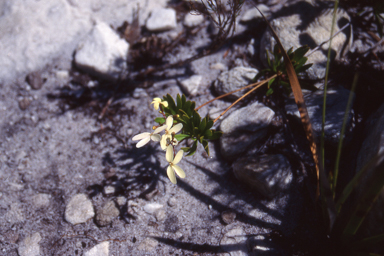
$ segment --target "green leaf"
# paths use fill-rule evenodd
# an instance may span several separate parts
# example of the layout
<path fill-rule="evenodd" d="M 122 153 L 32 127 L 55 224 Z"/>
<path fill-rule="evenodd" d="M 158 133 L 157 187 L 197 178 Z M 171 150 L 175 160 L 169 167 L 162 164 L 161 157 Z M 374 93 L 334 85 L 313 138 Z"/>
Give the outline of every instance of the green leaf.
<path fill-rule="evenodd" d="M 177 94 L 177 106 L 178 108 L 182 108 L 182 103 L 181 98 L 179 94 Z"/>
<path fill-rule="evenodd" d="M 268 67 L 270 67 L 271 69 L 272 65 L 271 67 L 271 62 L 269 54 L 269 52 L 270 51 L 266 50 L 267 58 Z"/>
<path fill-rule="evenodd" d="M 202 142 L 202 146 L 203 144 L 204 149 L 208 155 L 209 157 L 209 150 L 208 141 L 207 140 L 203 140 Z"/>
<path fill-rule="evenodd" d="M 165 118 L 161 117 L 156 117 L 158 118 L 155 118 L 154 122 L 155 120 L 155 122 L 160 124 L 161 125 L 165 123 Z"/>
<path fill-rule="evenodd" d="M 206 118 L 203 118 L 199 126 L 199 131 L 204 132 L 204 131 L 206 127 L 207 121 L 206 123 Z"/>
<path fill-rule="evenodd" d="M 266 96 L 271 96 L 269 95 L 273 94 L 273 88 L 269 88 L 266 93 Z"/>
<path fill-rule="evenodd" d="M 188 147 L 182 147 L 181 150 L 185 151 L 183 152 L 187 152 L 192 148 Z"/>
<path fill-rule="evenodd" d="M 210 137 L 206 137 L 206 139 L 211 140 L 215 140 L 220 138 L 223 134 L 223 132 L 214 130 L 211 130 L 212 134 Z"/>
<path fill-rule="evenodd" d="M 268 81 L 268 88 L 271 86 L 276 79 L 277 78 L 274 78 Z"/>
<path fill-rule="evenodd" d="M 191 156 L 196 152 L 197 146 L 197 141 L 195 141 L 192 146 L 189 150 L 189 151 L 187 155 L 187 156 Z"/>
<path fill-rule="evenodd" d="M 191 135 L 183 134 L 176 134 L 174 137 L 179 141 L 181 141 L 186 138 L 189 138 L 190 136 Z"/>

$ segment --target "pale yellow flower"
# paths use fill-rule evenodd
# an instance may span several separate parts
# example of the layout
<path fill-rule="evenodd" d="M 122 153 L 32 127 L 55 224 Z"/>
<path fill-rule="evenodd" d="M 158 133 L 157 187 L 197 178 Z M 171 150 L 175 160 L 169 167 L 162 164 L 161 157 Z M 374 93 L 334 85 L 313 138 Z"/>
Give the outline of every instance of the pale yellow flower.
<path fill-rule="evenodd" d="M 165 133 L 162 137 L 160 143 L 162 149 L 165 150 L 166 150 L 168 145 L 172 145 L 174 146 L 178 144 L 177 140 L 176 139 L 175 140 L 173 136 L 181 130 L 183 126 L 181 123 L 177 124 L 174 127 L 173 124 L 173 118 L 172 116 L 168 116 L 166 120 L 166 124 L 167 128 L 165 129 Z"/>
<path fill-rule="evenodd" d="M 163 105 L 164 107 L 168 107 L 168 102 L 166 101 L 162 101 L 161 98 L 154 98 L 151 104 L 154 104 L 154 109 L 157 110 L 158 110 L 160 105 Z"/>
<path fill-rule="evenodd" d="M 165 126 L 164 124 L 163 126 L 156 128 L 152 133 L 146 132 L 136 135 L 131 139 L 134 140 L 140 140 L 136 145 L 137 148 L 139 148 L 145 145 L 151 140 L 155 141 L 159 141 L 161 140 L 161 136 L 157 133 L 159 133 L 167 128 L 166 124 Z"/>
<path fill-rule="evenodd" d="M 185 178 L 186 176 L 184 171 L 177 165 L 181 160 L 183 156 L 183 152 L 182 150 L 178 151 L 178 152 L 174 158 L 173 147 L 174 146 L 169 145 L 166 150 L 166 160 L 168 161 L 169 165 L 167 168 L 167 175 L 170 180 L 173 184 L 176 184 L 177 183 L 175 173 L 181 178 Z"/>

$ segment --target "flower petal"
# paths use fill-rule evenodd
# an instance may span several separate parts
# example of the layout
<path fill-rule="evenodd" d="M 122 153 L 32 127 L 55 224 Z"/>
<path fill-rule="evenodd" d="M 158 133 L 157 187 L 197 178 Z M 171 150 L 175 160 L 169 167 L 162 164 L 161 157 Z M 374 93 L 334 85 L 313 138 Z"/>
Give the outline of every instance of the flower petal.
<path fill-rule="evenodd" d="M 173 169 L 180 178 L 184 178 L 186 177 L 185 173 L 180 167 L 176 165 L 172 165 L 172 167 Z"/>
<path fill-rule="evenodd" d="M 160 104 L 164 105 L 164 107 L 168 107 L 168 102 L 166 101 L 164 101 Z"/>
<path fill-rule="evenodd" d="M 131 139 L 135 141 L 136 140 L 141 140 L 145 138 L 150 136 L 151 134 L 149 132 L 145 132 L 140 134 L 134 136 L 134 137 Z"/>
<path fill-rule="evenodd" d="M 154 134 L 155 134 L 159 133 L 167 128 L 167 127 L 168 126 L 165 125 L 161 126 L 155 129 L 153 133 Z"/>
<path fill-rule="evenodd" d="M 179 150 L 174 159 L 172 163 L 174 164 L 174 165 L 179 163 L 183 156 L 183 150 Z"/>
<path fill-rule="evenodd" d="M 166 160 L 170 163 L 174 160 L 173 149 L 174 148 L 170 145 L 169 145 L 166 150 Z"/>
<path fill-rule="evenodd" d="M 167 130 L 171 129 L 171 128 L 173 124 L 173 117 L 172 116 L 168 116 L 166 120 Z"/>
<path fill-rule="evenodd" d="M 170 180 L 173 184 L 176 184 L 176 178 L 175 173 L 171 166 L 168 166 L 167 171 L 167 175 Z"/>
<path fill-rule="evenodd" d="M 167 137 L 169 137 L 169 135 L 163 135 L 160 142 L 160 147 L 161 145 L 162 150 L 166 150 L 167 146 Z"/>
<path fill-rule="evenodd" d="M 180 123 L 178 124 L 173 127 L 171 127 L 173 128 L 169 130 L 169 133 L 173 133 L 174 131 L 175 135 L 177 133 L 182 129 L 183 125 L 183 124 Z"/>
<path fill-rule="evenodd" d="M 152 135 L 151 135 L 150 139 L 151 137 L 152 141 L 156 141 L 157 142 L 161 140 L 161 136 L 158 134 L 154 134 Z"/>
<path fill-rule="evenodd" d="M 143 139 L 136 144 L 136 147 L 139 148 L 143 146 L 149 142 L 150 141 L 150 137 L 147 137 Z"/>

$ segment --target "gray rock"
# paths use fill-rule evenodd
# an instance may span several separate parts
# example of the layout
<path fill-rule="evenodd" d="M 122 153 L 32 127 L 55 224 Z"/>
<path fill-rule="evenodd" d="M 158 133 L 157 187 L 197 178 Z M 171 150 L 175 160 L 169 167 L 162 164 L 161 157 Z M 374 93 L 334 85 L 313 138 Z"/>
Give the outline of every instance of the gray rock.
<path fill-rule="evenodd" d="M 333 11 L 331 9 L 327 10 L 322 10 L 320 15 L 312 22 L 306 25 L 303 31 L 298 28 L 302 26 L 303 22 L 298 14 L 276 18 L 271 21 L 271 25 L 276 32 L 281 41 L 281 42 L 286 51 L 292 47 L 295 49 L 303 45 L 308 45 L 313 48 L 329 38 L 332 22 L 332 15 Z M 313 63 L 313 66 L 307 70 L 308 77 L 312 79 L 322 79 L 325 75 L 327 56 L 328 44 L 326 43 L 318 50 L 309 56 L 307 63 Z M 336 59 L 340 59 L 349 47 L 352 40 L 349 41 L 345 33 L 339 33 L 332 41 L 332 48 L 336 54 Z M 268 49 L 271 53 L 276 43 L 272 35 L 269 30 L 266 30 L 261 40 L 260 47 L 261 59 L 265 66 L 267 66 L 267 62 L 266 49 Z M 339 24 L 344 24 L 351 19 L 346 12 L 341 9 L 338 9 L 335 30 L 336 31 L 340 30 Z M 318 15 L 315 8 L 311 5 L 307 4 L 302 11 L 307 15 Z M 350 30 L 345 30 L 349 33 Z"/>
<path fill-rule="evenodd" d="M 182 80 L 179 82 L 182 90 L 183 90 L 184 93 L 191 96 L 196 96 L 197 92 L 198 92 L 201 81 L 203 77 L 200 75 L 194 75 L 186 79 Z"/>
<path fill-rule="evenodd" d="M 241 88 L 251 83 L 252 79 L 258 74 L 258 70 L 253 68 L 243 67 L 236 67 L 230 70 L 222 72 L 214 83 L 214 87 L 217 92 L 221 95 Z M 240 97 L 244 94 L 246 90 L 244 90 L 235 93 L 227 97 L 230 98 L 235 99 Z"/>
<path fill-rule="evenodd" d="M 108 256 L 109 254 L 109 242 L 107 241 L 105 241 L 98 244 L 88 251 L 84 253 L 84 256 Z"/>
<path fill-rule="evenodd" d="M 149 31 L 156 32 L 168 30 L 175 29 L 177 25 L 176 16 L 176 12 L 174 9 L 168 8 L 162 8 L 160 9 L 156 9 L 152 11 L 150 16 L 146 23 L 146 27 Z"/>
<path fill-rule="evenodd" d="M 23 98 L 20 100 L 19 100 L 18 104 L 19 102 L 19 108 L 22 110 L 26 110 L 29 106 L 31 104 L 31 100 L 29 98 L 25 97 Z"/>
<path fill-rule="evenodd" d="M 232 164 L 233 171 L 237 179 L 253 188 L 264 196 L 270 199 L 274 198 L 278 194 L 288 189 L 292 180 L 292 173 L 290 165 L 287 159 L 282 155 L 278 154 L 276 155 L 264 155 L 239 158 Z"/>
<path fill-rule="evenodd" d="M 116 198 L 116 202 L 120 207 L 126 204 L 127 203 L 127 199 L 123 196 L 120 196 Z"/>
<path fill-rule="evenodd" d="M 236 213 L 230 210 L 226 211 L 224 211 L 221 213 L 221 217 L 224 223 L 226 224 L 230 224 L 234 222 L 236 217 Z"/>
<path fill-rule="evenodd" d="M 25 220 L 25 215 L 22 208 L 20 203 L 16 202 L 12 203 L 9 207 L 10 208 L 7 212 L 5 216 L 5 219 L 11 224 L 22 222 Z"/>
<path fill-rule="evenodd" d="M 65 220 L 70 223 L 74 225 L 86 222 L 89 219 L 94 217 L 95 213 L 94 214 L 94 209 L 91 201 L 88 199 L 86 194 L 78 194 L 74 196 L 73 196 L 68 203 L 65 210 Z"/>
<path fill-rule="evenodd" d="M 143 209 L 144 209 L 145 212 L 149 214 L 153 214 L 158 210 L 164 207 L 162 206 L 164 205 L 157 203 L 148 203 L 150 204 L 146 204 Z"/>
<path fill-rule="evenodd" d="M 39 242 L 41 241 L 41 237 L 39 233 L 37 232 L 32 235 L 26 237 L 19 245 L 18 250 L 18 254 L 21 256 L 39 256 L 40 254 L 40 247 Z"/>
<path fill-rule="evenodd" d="M 252 21 L 256 19 L 262 19 L 262 17 L 259 11 L 255 8 L 251 8 L 247 10 L 246 10 L 244 14 L 242 16 L 240 20 L 242 22 L 248 22 Z M 257 5 L 257 6 L 263 14 L 267 17 L 271 14 L 270 13 L 269 7 L 263 4 L 262 4 Z"/>
<path fill-rule="evenodd" d="M 343 88 L 338 88 L 336 89 L 331 89 L 327 91 L 326 115 L 325 120 L 325 140 L 331 143 L 338 143 L 340 136 L 340 131 L 343 123 L 344 115 L 348 100 L 350 91 Z M 323 91 L 310 92 L 306 91 L 308 92 L 304 92 L 306 105 L 308 110 L 308 114 L 312 124 L 313 130 L 317 138 L 321 136 L 322 124 L 323 93 Z M 292 96 L 287 102 L 286 106 L 286 110 L 287 114 L 295 115 L 298 118 L 300 118 L 300 114 Z"/>
<path fill-rule="evenodd" d="M 184 25 L 188 27 L 194 27 L 204 22 L 204 16 L 200 14 L 195 14 L 189 13 L 185 15 L 184 20 Z"/>
<path fill-rule="evenodd" d="M 247 242 L 247 236 L 245 232 L 242 227 L 235 227 L 226 233 L 225 233 L 223 238 L 221 239 L 220 244 L 222 250 L 227 252 L 232 256 L 247 256 L 248 254 L 248 250 L 246 240 Z"/>
<path fill-rule="evenodd" d="M 75 58 L 76 66 L 85 71 L 103 78 L 113 80 L 118 78 L 122 71 L 126 69 L 126 62 L 129 45 L 126 41 L 120 38 L 118 34 L 113 31 L 108 24 L 100 22 L 95 25 L 92 31 L 82 43 L 78 47 L 76 51 Z"/>
<path fill-rule="evenodd" d="M 162 221 L 166 219 L 166 214 L 165 210 L 161 209 L 157 211 L 154 213 L 154 214 L 157 221 Z"/>
<path fill-rule="evenodd" d="M 32 89 L 36 90 L 41 89 L 45 81 L 42 76 L 40 72 L 33 72 L 29 74 L 28 74 L 26 78 L 26 79 L 28 83 L 31 87 Z"/>
<path fill-rule="evenodd" d="M 221 152 L 224 157 L 233 157 L 245 151 L 249 145 L 263 138 L 266 134 L 266 129 L 271 122 L 274 115 L 274 111 L 260 103 L 256 102 L 251 105 L 244 107 L 233 112 L 223 120 L 220 126 L 220 130 L 225 134 L 220 138 Z"/>
<path fill-rule="evenodd" d="M 101 208 L 97 210 L 96 217 L 95 219 L 97 224 L 101 226 L 105 226 L 110 224 L 113 220 L 114 219 L 119 216 L 120 212 L 113 201 L 107 201 Z"/>
<path fill-rule="evenodd" d="M 170 207 L 173 207 L 177 205 L 177 199 L 174 197 L 172 197 L 168 199 L 168 202 L 167 202 Z"/>
<path fill-rule="evenodd" d="M 147 237 L 139 244 L 138 248 L 139 250 L 143 250 L 148 252 L 154 250 L 158 244 L 158 241 L 152 238 L 148 237 Z"/>

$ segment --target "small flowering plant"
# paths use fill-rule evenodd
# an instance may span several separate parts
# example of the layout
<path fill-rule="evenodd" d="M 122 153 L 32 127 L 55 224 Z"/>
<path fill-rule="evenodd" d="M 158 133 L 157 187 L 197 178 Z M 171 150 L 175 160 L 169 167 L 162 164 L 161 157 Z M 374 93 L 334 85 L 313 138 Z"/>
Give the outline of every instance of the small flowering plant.
<path fill-rule="evenodd" d="M 167 171 L 167 175 L 171 182 L 176 184 L 176 179 L 175 172 L 181 179 L 186 176 L 184 171 L 177 165 L 181 160 L 183 156 L 183 152 L 187 152 L 187 156 L 191 156 L 196 152 L 198 143 L 201 143 L 209 156 L 209 152 L 208 141 L 220 138 L 222 132 L 211 129 L 214 122 L 207 116 L 202 119 L 195 109 L 195 102 L 191 101 L 187 101 L 185 95 L 177 95 L 175 103 L 174 99 L 168 94 L 162 98 L 154 98 L 152 103 L 154 107 L 162 116 L 158 117 L 154 120 L 158 125 L 153 126 L 153 132 L 145 132 L 137 135 L 132 138 L 133 141 L 139 140 L 135 147 L 139 148 L 147 144 L 150 140 L 159 142 L 162 149 L 166 151 L 166 159 L 169 164 Z M 183 147 L 176 153 L 175 147 L 182 141 L 188 139 L 193 140 L 192 147 Z M 160 135 L 161 131 L 165 134 Z"/>

